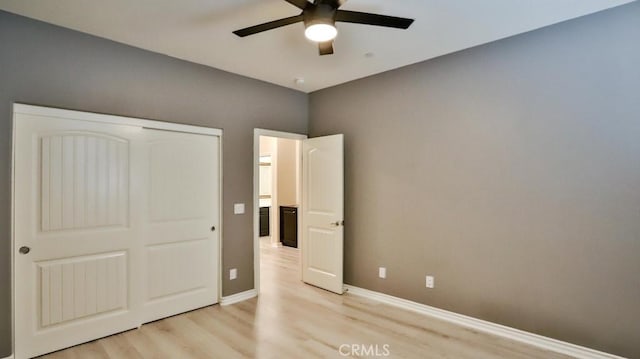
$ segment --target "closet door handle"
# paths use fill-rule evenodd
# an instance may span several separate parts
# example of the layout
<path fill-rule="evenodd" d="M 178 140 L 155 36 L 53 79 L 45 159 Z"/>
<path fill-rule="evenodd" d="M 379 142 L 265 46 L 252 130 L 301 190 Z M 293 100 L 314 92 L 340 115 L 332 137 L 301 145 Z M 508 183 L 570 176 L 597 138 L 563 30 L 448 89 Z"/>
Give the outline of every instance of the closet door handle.
<path fill-rule="evenodd" d="M 216 227 L 214 226 L 212 226 L 211 229 L 212 232 L 216 230 Z"/>
<path fill-rule="evenodd" d="M 31 249 L 29 248 L 31 247 L 23 246 L 19 249 L 19 253 L 23 255 L 25 255 L 29 253 Z"/>

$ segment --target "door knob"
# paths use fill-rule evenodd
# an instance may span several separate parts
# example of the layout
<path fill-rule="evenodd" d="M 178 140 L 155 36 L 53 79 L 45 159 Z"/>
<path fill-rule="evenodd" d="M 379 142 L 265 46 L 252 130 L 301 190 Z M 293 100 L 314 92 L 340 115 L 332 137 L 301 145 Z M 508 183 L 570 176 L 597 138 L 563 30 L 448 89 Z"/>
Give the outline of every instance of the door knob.
<path fill-rule="evenodd" d="M 23 246 L 19 249 L 19 253 L 25 255 L 29 253 L 30 251 L 30 247 L 24 246 Z"/>
<path fill-rule="evenodd" d="M 212 226 L 211 229 L 212 232 L 216 230 L 215 226 Z"/>
<path fill-rule="evenodd" d="M 330 223 L 332 225 L 337 227 L 340 226 L 340 222 L 338 221 Z"/>

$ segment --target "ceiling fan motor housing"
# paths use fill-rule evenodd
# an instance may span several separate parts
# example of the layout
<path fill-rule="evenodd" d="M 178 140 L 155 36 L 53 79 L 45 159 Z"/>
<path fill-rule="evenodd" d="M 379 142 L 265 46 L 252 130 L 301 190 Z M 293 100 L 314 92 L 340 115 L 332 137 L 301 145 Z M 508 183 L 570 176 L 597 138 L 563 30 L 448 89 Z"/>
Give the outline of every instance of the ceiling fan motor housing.
<path fill-rule="evenodd" d="M 303 20 L 306 27 L 316 24 L 329 24 L 333 26 L 335 25 L 336 8 L 328 4 L 320 4 L 312 5 L 303 11 Z"/>

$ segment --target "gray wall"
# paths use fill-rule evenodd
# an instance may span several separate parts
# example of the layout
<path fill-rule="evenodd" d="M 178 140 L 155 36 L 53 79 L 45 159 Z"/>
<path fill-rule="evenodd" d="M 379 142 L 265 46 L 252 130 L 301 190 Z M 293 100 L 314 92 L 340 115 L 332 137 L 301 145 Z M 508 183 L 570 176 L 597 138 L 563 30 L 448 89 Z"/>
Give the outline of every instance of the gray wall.
<path fill-rule="evenodd" d="M 224 219 L 223 266 L 226 273 L 229 268 L 238 268 L 238 280 L 230 281 L 224 275 L 223 294 L 227 295 L 253 288 L 252 192 L 253 128 L 258 127 L 292 132 L 307 133 L 307 96 L 302 93 L 202 66 L 9 14 L 0 11 L 0 358 L 11 354 L 10 297 L 10 194 L 11 106 L 13 102 L 18 102 L 192 124 L 223 129 L 223 150 L 224 162 L 223 175 Z M 233 203 L 244 202 L 248 206 L 246 215 L 233 215 Z"/>
<path fill-rule="evenodd" d="M 640 358 L 640 2 L 314 93 L 310 97 L 310 135 L 346 134 L 345 281 L 354 285 L 617 354 Z M 425 274 L 436 276 L 436 289 L 425 289 Z M 377 279 L 377 266 L 387 266 L 387 280 Z"/>

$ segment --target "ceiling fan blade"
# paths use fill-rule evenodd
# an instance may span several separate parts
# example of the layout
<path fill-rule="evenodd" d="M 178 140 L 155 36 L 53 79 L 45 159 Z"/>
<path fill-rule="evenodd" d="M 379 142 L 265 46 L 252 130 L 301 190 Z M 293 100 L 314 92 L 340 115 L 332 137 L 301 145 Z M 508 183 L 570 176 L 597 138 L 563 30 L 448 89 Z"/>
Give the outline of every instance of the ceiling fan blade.
<path fill-rule="evenodd" d="M 321 56 L 324 55 L 330 55 L 334 53 L 333 44 L 333 40 L 325 42 L 320 42 L 319 45 L 319 53 Z"/>
<path fill-rule="evenodd" d="M 251 35 L 273 29 L 289 25 L 298 22 L 302 22 L 303 18 L 302 14 L 299 15 L 285 18 L 261 24 L 257 25 L 234 31 L 232 32 L 238 36 L 243 37 Z"/>
<path fill-rule="evenodd" d="M 297 7 L 302 10 L 304 10 L 310 3 L 306 0 L 284 0 L 291 4 Z"/>
<path fill-rule="evenodd" d="M 413 19 L 403 18 L 383 15 L 343 10 L 337 10 L 336 14 L 335 21 L 364 24 L 396 28 L 407 29 L 414 21 Z"/>

